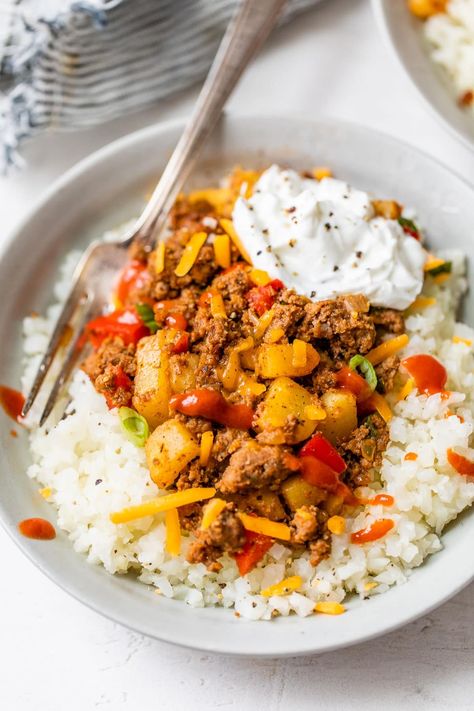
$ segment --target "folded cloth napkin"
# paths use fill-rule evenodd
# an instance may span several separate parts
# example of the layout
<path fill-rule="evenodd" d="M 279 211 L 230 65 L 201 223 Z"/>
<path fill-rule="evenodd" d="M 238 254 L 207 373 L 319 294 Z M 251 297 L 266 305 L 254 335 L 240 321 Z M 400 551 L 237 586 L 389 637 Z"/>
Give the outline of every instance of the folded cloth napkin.
<path fill-rule="evenodd" d="M 18 148 L 23 139 L 47 129 L 68 130 L 84 128 L 148 106 L 200 80 L 205 76 L 226 26 L 238 0 L 0 0 L 0 162 L 0 166 L 21 165 Z M 321 0 L 288 0 L 282 22 L 317 3 Z"/>

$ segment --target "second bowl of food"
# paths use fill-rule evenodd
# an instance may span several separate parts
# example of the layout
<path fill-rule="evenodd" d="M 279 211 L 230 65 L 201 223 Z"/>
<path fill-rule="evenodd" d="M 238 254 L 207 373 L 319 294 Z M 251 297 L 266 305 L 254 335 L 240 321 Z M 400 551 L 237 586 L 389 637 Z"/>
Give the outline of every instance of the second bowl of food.
<path fill-rule="evenodd" d="M 466 273 L 474 211 L 473 190 L 443 167 L 409 147 L 366 129 L 332 121 L 227 118 L 221 125 L 190 184 L 173 209 L 168 234 L 151 254 L 133 248 L 125 268 L 110 287 L 110 307 L 86 326 L 82 345 L 84 350 L 66 393 L 43 428 L 36 425 L 41 404 L 18 426 L 4 418 L 1 516 L 18 543 L 47 574 L 83 601 L 112 618 L 158 638 L 203 649 L 242 654 L 292 654 L 326 650 L 363 640 L 403 624 L 443 601 L 473 577 L 468 544 L 474 525 L 471 516 L 458 517 L 474 500 L 472 433 L 473 334 Z M 144 130 L 107 148 L 75 168 L 53 189 L 15 236 L 0 265 L 2 296 L 0 330 L 6 347 L 0 377 L 2 385 L 28 391 L 83 246 L 93 237 L 117 238 L 124 222 L 135 214 L 180 132 L 179 123 Z M 3 404 L 12 414 L 22 399 L 3 387 Z"/>

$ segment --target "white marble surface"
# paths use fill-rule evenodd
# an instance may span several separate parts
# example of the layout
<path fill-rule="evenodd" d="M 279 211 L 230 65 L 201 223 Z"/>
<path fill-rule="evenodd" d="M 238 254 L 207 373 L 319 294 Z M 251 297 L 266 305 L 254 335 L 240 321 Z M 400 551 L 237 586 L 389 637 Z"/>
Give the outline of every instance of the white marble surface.
<path fill-rule="evenodd" d="M 371 643 L 319 657 L 262 661 L 229 659 L 176 648 L 147 639 L 103 619 L 63 593 L 38 572 L 0 531 L 2 570 L 0 589 L 0 708 L 9 711 L 79 711 L 98 708 L 131 709 L 147 708 L 238 709 L 357 709 L 472 709 L 474 686 L 472 671 L 474 660 L 474 585 L 440 609 L 406 628 Z M 325 113 L 363 123 L 408 140 L 441 160 L 474 182 L 474 155 L 451 138 L 429 114 L 380 39 L 366 0 L 331 0 L 278 33 L 248 73 L 230 103 L 233 111 Z M 154 110 L 79 134 L 50 135 L 34 141 L 25 152 L 30 166 L 21 174 L 0 181 L 0 241 L 4 238 L 54 178 L 82 157 L 115 138 L 150 123 L 187 112 L 196 93 L 192 91 Z"/>

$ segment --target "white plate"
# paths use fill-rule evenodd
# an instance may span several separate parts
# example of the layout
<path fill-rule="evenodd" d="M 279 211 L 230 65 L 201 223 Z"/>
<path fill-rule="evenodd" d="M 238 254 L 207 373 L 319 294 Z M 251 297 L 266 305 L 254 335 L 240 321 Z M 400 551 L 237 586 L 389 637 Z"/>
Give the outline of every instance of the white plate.
<path fill-rule="evenodd" d="M 411 14 L 405 0 L 372 0 L 372 4 L 377 21 L 400 63 L 418 91 L 444 125 L 459 139 L 474 149 L 474 118 L 471 112 L 462 109 L 457 102 L 457 96 L 453 86 L 445 72 L 431 60 L 427 43 L 423 36 L 422 22 Z M 403 97 L 398 98 L 403 102 Z"/>
<path fill-rule="evenodd" d="M 156 638 L 203 650 L 244 655 L 282 656 L 327 651 L 372 638 L 400 626 L 438 606 L 474 578 L 472 543 L 474 536 L 474 516 L 465 515 L 444 535 L 445 549 L 416 570 L 408 583 L 367 601 L 351 600 L 346 614 L 336 617 L 320 615 L 302 619 L 295 616 L 267 622 L 247 622 L 222 609 L 192 609 L 183 603 L 156 596 L 144 585 L 127 576 L 110 576 L 102 568 L 89 565 L 82 555 L 75 553 L 64 532 L 48 543 L 24 538 L 17 531 L 18 520 L 37 515 L 55 521 L 54 509 L 43 500 L 25 474 L 29 460 L 25 435 L 15 440 L 9 434 L 11 424 L 2 412 L 0 434 L 0 516 L 5 527 L 26 555 L 57 584 L 91 607 L 114 620 Z M 467 184 L 431 158 L 396 140 L 358 126 L 328 120 L 316 121 L 288 117 L 225 118 L 210 144 L 193 182 L 203 184 L 229 170 L 235 163 L 258 168 L 275 161 L 301 168 L 329 164 L 336 174 L 383 197 L 391 197 L 416 208 L 434 247 L 460 247 L 473 257 L 474 193 Z M 51 298 L 51 288 L 60 256 L 137 212 L 145 192 L 161 170 L 183 127 L 178 123 L 169 123 L 138 132 L 110 145 L 78 165 L 55 184 L 14 235 L 0 262 L 0 341 L 2 345 L 0 383 L 18 386 L 21 318 L 32 310 L 41 311 Z M 473 303 L 467 300 L 467 322 L 474 323 Z M 8 584 L 8 571 L 4 571 L 3 584 Z M 54 625 L 54 610 L 48 611 Z"/>

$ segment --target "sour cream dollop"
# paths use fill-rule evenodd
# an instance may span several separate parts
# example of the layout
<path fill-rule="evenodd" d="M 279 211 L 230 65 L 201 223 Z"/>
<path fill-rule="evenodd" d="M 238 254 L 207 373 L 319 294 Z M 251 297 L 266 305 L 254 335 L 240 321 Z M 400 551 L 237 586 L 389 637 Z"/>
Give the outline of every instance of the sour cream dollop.
<path fill-rule="evenodd" d="M 373 305 L 403 310 L 407 308 L 421 291 L 426 252 L 417 240 L 405 234 L 397 221 L 375 216 L 369 195 L 339 180 L 328 178 L 318 181 L 301 177 L 298 173 L 273 165 L 261 175 L 250 198 L 239 197 L 233 211 L 234 227 L 250 256 L 254 267 L 267 271 L 272 278 L 279 278 L 289 287 L 315 300 L 330 298 L 340 294 L 363 293 Z"/>

